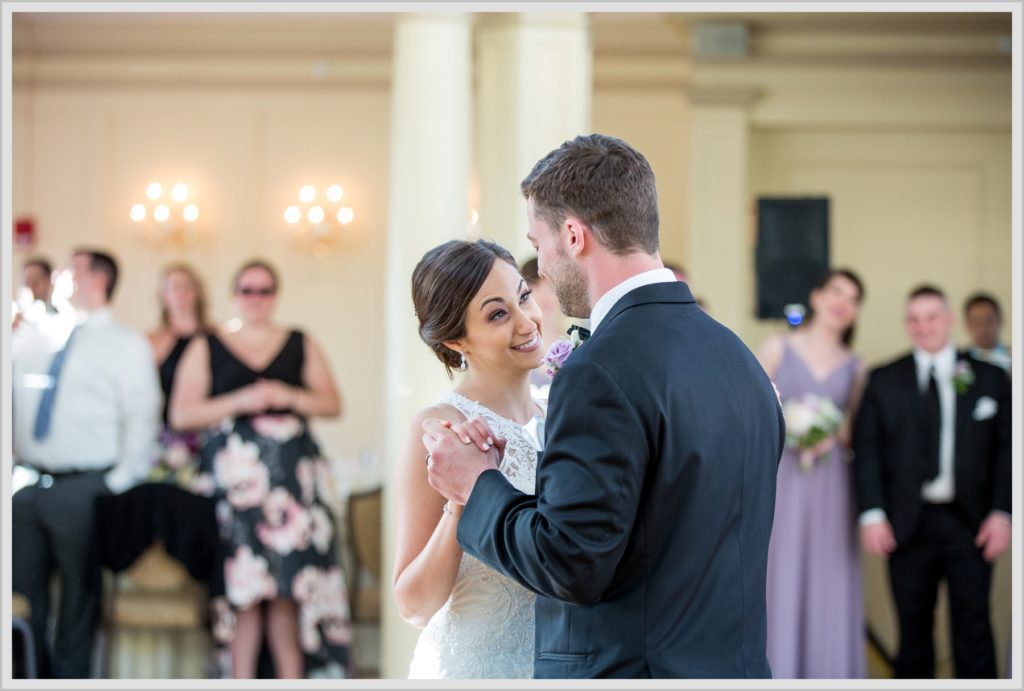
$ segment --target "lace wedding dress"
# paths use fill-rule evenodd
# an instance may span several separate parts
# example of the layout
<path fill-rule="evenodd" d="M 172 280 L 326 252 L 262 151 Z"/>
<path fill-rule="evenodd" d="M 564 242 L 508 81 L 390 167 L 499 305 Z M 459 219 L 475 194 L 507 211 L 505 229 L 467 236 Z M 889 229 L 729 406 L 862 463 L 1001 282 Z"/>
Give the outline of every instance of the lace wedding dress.
<path fill-rule="evenodd" d="M 534 642 L 534 594 L 468 554 L 463 554 L 452 594 L 419 635 L 408 678 L 531 678 L 533 674 Z M 500 416 L 478 403 L 452 392 L 439 401 L 454 407 L 467 417 L 481 416 L 496 434 L 508 440 L 500 470 L 515 488 L 530 495 L 535 492 L 536 446 L 523 426 Z"/>

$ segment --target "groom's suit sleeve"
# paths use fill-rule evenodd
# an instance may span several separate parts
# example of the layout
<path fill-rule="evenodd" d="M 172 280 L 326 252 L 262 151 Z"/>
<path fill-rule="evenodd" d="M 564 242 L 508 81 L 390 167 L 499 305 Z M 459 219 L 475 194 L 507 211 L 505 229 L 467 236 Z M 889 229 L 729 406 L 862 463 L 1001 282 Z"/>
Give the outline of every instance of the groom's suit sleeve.
<path fill-rule="evenodd" d="M 883 395 L 879 390 L 879 377 L 873 372 L 869 378 L 861 404 L 856 414 L 853 432 L 853 446 L 855 454 L 853 462 L 853 471 L 858 510 L 862 513 L 869 510 L 884 508 L 882 454 L 884 420 L 880 400 Z"/>
<path fill-rule="evenodd" d="M 553 387 L 546 426 L 547 447 L 537 470 L 536 497 L 517 492 L 498 470 L 485 471 L 478 479 L 459 522 L 458 541 L 464 550 L 535 592 L 559 600 L 580 604 L 598 602 L 610 583 L 625 550 L 637 515 L 650 452 L 643 424 L 635 407 L 605 368 L 581 358 L 568 362 L 558 374 L 560 381 Z"/>

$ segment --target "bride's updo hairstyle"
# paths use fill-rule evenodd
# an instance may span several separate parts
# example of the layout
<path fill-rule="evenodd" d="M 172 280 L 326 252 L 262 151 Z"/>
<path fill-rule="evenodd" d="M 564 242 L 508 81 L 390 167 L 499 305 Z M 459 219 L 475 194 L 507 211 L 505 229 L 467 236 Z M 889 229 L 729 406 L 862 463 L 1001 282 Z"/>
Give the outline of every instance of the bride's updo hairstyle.
<path fill-rule="evenodd" d="M 466 335 L 466 314 L 471 301 L 486 280 L 496 261 L 501 260 L 516 268 L 514 257 L 502 246 L 486 240 L 469 241 L 453 240 L 432 249 L 425 254 L 414 270 L 412 277 L 412 295 L 415 312 L 419 322 L 419 335 L 444 365 L 449 378 L 453 376 L 452 371 L 460 368 L 462 359 L 460 353 L 444 345 L 445 341 L 458 340 Z"/>

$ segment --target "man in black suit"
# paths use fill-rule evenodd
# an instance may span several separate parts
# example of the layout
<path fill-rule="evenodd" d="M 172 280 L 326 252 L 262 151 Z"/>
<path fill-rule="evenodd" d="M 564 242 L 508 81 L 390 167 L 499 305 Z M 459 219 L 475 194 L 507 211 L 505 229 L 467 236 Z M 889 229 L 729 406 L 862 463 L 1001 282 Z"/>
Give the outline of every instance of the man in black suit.
<path fill-rule="evenodd" d="M 863 549 L 888 558 L 889 573 L 899 621 L 900 645 L 894 673 L 901 678 L 934 677 L 933 615 L 940 580 L 946 578 L 950 598 L 954 659 L 958 678 L 993 678 L 997 675 L 989 614 L 991 563 L 1009 547 L 1011 498 L 1011 406 L 1009 381 L 1001 370 L 956 351 L 950 342 L 954 316 L 942 291 L 929 285 L 914 289 L 907 301 L 905 323 L 914 351 L 872 371 L 854 427 L 855 471 Z"/>
<path fill-rule="evenodd" d="M 774 508 L 776 474 L 784 440 L 784 421 L 771 382 L 744 343 L 697 307 L 689 288 L 663 267 L 659 252 L 657 199 L 653 172 L 644 157 L 619 139 L 592 134 L 569 141 L 543 158 L 521 185 L 530 217 L 528 237 L 537 250 L 541 275 L 550 278 L 566 315 L 590 319 L 593 335 L 574 351 L 555 377 L 549 401 L 545 450 L 537 468 L 536 496 L 518 493 L 497 470 L 497 453 L 465 444 L 439 420 L 424 422 L 430 484 L 464 508 L 457 534 L 462 549 L 538 593 L 535 677 L 701 677 L 770 677 L 766 648 L 766 561 Z"/>

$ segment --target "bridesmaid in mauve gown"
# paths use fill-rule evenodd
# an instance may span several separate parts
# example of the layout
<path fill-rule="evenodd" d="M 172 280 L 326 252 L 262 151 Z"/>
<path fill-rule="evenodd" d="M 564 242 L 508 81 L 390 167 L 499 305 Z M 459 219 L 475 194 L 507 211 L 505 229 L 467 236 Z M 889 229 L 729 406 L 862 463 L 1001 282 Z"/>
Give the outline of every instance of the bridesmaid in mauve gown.
<path fill-rule="evenodd" d="M 767 588 L 768 654 L 774 678 L 863 678 L 866 674 L 864 616 L 857 520 L 848 455 L 850 421 L 863 389 L 865 371 L 862 362 L 848 350 L 863 288 L 855 274 L 844 270 L 831 270 L 810 293 L 808 319 L 795 333 L 767 340 L 758 355 L 780 391 L 783 403 L 809 393 L 831 399 L 844 414 L 844 422 L 837 433 L 815 448 L 818 457 L 809 469 L 802 469 L 797 451 L 787 447 L 779 464 L 773 531 L 769 547 Z"/>

